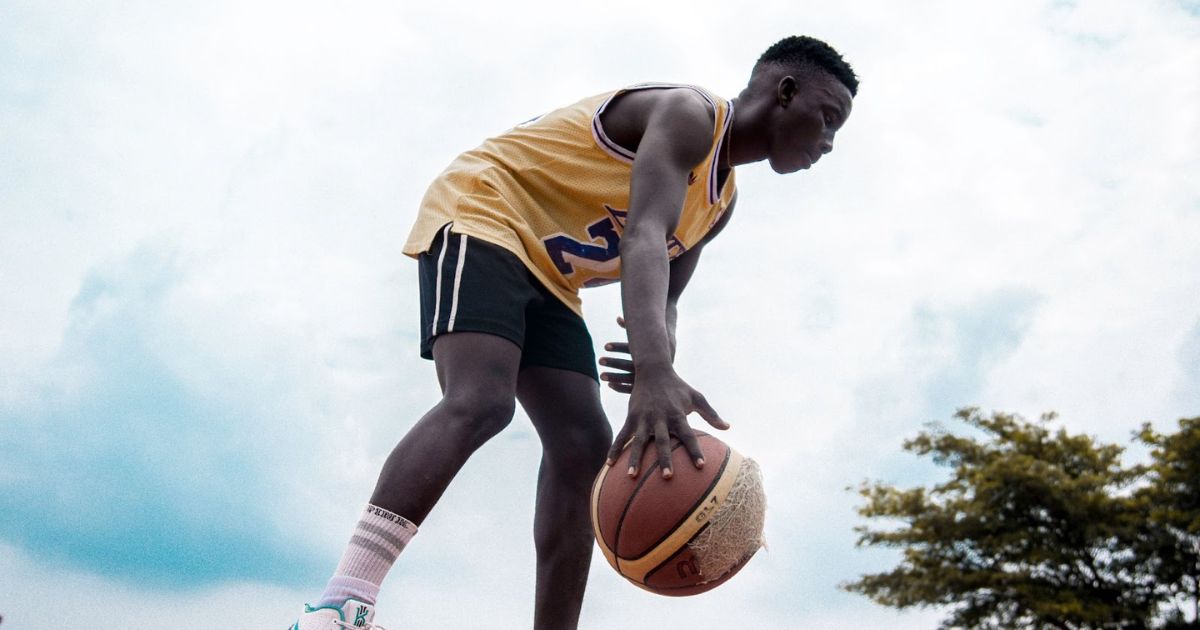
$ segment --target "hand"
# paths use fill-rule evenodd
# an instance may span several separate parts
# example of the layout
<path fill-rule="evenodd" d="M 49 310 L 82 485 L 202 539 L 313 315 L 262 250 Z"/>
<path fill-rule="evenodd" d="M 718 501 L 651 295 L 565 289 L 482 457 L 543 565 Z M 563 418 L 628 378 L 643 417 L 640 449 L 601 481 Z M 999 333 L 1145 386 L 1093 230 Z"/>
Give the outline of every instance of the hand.
<path fill-rule="evenodd" d="M 600 375 L 600 379 L 606 382 L 611 389 L 620 393 L 632 394 L 635 377 L 634 372 L 634 365 L 631 358 L 609 357 L 601 357 L 598 362 L 602 367 L 615 369 L 620 371 L 605 372 Z M 630 355 L 629 344 L 623 341 L 606 342 L 605 351 Z M 674 325 L 668 325 L 668 332 L 672 358 L 674 358 L 676 347 L 676 340 L 674 330 Z M 619 316 L 615 319 L 622 330 L 627 326 L 623 317 Z"/>
<path fill-rule="evenodd" d="M 614 370 L 600 374 L 600 379 L 608 384 L 611 389 L 620 393 L 627 394 L 632 394 L 635 377 L 634 372 L 634 366 L 630 352 L 628 343 L 624 341 L 605 343 L 605 351 L 622 354 L 629 358 L 604 356 L 600 358 L 598 362 L 600 366 Z M 618 315 L 617 322 L 620 327 L 625 329 L 625 320 Z"/>
<path fill-rule="evenodd" d="M 627 421 L 617 435 L 608 455 L 608 465 L 613 464 L 627 443 L 630 449 L 630 467 L 627 472 L 632 477 L 636 477 L 646 443 L 653 437 L 663 478 L 672 478 L 670 435 L 678 437 L 690 455 L 696 468 L 702 468 L 704 464 L 703 455 L 696 437 L 687 421 L 687 414 L 697 412 L 714 428 L 724 430 L 730 427 L 709 404 L 702 394 L 688 385 L 669 367 L 643 375 L 634 388 L 631 363 L 627 373 L 632 390 Z"/>

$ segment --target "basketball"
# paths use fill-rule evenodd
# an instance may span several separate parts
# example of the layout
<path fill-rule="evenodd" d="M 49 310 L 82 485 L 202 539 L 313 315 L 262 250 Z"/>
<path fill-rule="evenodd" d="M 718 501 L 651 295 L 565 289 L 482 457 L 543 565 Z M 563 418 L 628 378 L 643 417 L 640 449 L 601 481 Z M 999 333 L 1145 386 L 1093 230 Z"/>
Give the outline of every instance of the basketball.
<path fill-rule="evenodd" d="M 591 513 L 594 535 L 606 559 L 622 576 L 639 587 L 658 594 L 672 596 L 696 595 L 715 588 L 735 575 L 763 545 L 765 499 L 759 467 L 753 460 L 745 457 L 714 436 L 695 431 L 706 465 L 697 470 L 681 441 L 671 436 L 673 478 L 664 480 L 657 462 L 657 450 L 650 443 L 643 452 L 636 479 L 625 474 L 630 465 L 628 447 L 612 466 L 605 466 L 594 481 L 591 499 Z"/>

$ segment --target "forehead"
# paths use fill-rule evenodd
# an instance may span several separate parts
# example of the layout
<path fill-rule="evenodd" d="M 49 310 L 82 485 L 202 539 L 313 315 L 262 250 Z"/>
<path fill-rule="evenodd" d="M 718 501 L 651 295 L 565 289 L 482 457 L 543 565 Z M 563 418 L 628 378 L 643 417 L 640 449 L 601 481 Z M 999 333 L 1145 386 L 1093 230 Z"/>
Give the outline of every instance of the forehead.
<path fill-rule="evenodd" d="M 853 97 L 848 87 L 839 80 L 827 73 L 821 72 L 816 75 L 811 85 L 813 94 L 824 104 L 835 106 L 844 113 L 849 113 L 852 106 Z"/>

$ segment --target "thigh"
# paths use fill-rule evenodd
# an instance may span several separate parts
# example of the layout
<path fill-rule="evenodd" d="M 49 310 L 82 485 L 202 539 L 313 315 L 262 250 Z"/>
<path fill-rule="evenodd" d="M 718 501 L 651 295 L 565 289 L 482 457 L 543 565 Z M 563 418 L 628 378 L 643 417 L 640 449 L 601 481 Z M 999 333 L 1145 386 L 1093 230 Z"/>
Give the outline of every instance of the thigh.
<path fill-rule="evenodd" d="M 525 336 L 523 348 L 522 367 L 536 366 L 575 372 L 591 380 L 593 386 L 599 383 L 593 341 L 583 319 L 530 276 L 529 281 L 534 284 L 539 297 L 530 303 L 525 313 Z"/>
<path fill-rule="evenodd" d="M 520 370 L 517 387 L 518 400 L 529 416 L 546 451 L 551 454 L 588 454 L 585 461 L 597 458 L 602 464 L 604 455 L 612 439 L 612 431 L 602 406 L 598 382 L 590 377 L 577 371 L 537 366 L 527 366 Z"/>
<path fill-rule="evenodd" d="M 469 405 L 472 409 L 511 406 L 517 387 L 521 352 L 519 347 L 507 339 L 486 333 L 458 332 L 441 335 L 433 349 L 433 357 L 439 382 L 445 399 L 452 402 Z"/>

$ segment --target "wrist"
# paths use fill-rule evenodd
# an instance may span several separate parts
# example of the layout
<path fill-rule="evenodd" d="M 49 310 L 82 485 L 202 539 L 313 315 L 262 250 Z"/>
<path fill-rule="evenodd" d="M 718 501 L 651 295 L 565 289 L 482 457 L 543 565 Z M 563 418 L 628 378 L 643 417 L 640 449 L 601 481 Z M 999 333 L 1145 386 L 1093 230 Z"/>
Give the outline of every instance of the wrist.
<path fill-rule="evenodd" d="M 664 376 L 674 372 L 673 364 L 669 356 L 665 356 L 660 358 L 652 358 L 639 361 L 635 359 L 634 363 L 639 379 L 644 378 L 652 378 Z"/>

